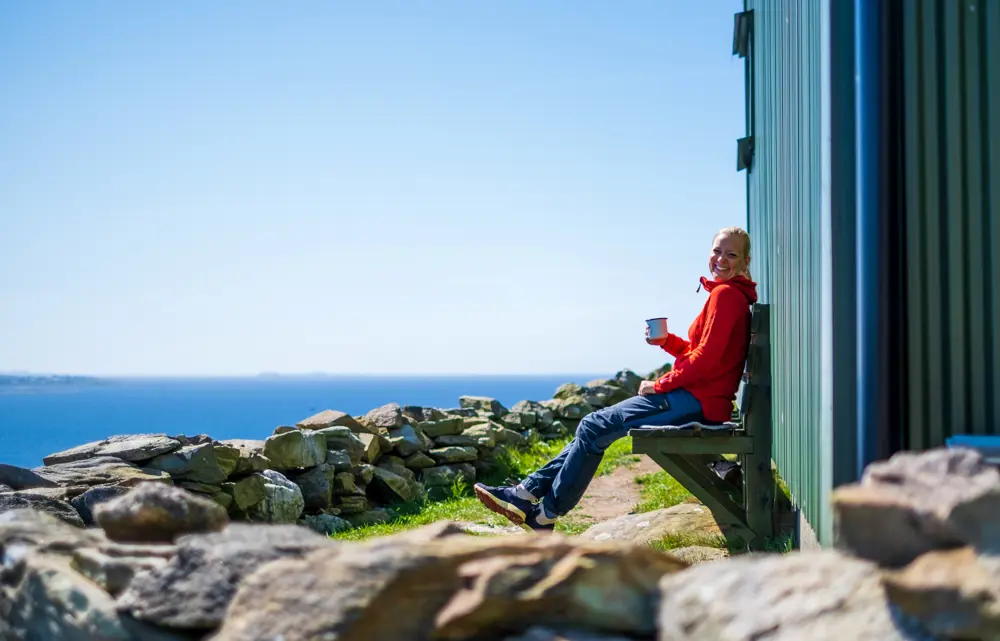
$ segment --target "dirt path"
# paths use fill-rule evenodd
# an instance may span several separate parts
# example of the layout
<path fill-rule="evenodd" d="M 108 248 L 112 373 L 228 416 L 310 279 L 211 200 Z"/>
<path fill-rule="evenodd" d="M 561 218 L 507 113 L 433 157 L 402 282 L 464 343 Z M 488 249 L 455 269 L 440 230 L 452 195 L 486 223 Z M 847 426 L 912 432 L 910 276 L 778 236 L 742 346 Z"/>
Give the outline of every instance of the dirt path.
<path fill-rule="evenodd" d="M 625 515 L 631 512 L 640 499 L 639 485 L 635 481 L 636 477 L 659 471 L 661 468 L 647 456 L 641 455 L 639 462 L 617 467 L 612 473 L 594 478 L 581 501 L 565 518 L 566 523 L 580 527 L 584 527 Z"/>

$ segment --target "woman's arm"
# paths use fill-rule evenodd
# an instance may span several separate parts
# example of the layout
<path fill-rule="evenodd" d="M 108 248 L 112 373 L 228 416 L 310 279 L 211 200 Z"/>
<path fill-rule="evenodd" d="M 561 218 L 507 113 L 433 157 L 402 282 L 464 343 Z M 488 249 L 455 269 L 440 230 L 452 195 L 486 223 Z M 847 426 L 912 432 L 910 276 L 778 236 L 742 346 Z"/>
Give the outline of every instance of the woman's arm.
<path fill-rule="evenodd" d="M 688 355 L 688 359 L 681 367 L 677 367 L 657 380 L 655 386 L 656 393 L 663 393 L 686 386 L 709 376 L 721 361 L 733 333 L 739 323 L 745 320 L 748 306 L 746 300 L 740 293 L 729 288 L 720 288 L 710 296 L 701 342 Z"/>
<path fill-rule="evenodd" d="M 679 357 L 689 349 L 690 343 L 681 337 L 671 333 L 668 333 L 665 343 L 660 345 L 661 348 L 675 358 Z"/>

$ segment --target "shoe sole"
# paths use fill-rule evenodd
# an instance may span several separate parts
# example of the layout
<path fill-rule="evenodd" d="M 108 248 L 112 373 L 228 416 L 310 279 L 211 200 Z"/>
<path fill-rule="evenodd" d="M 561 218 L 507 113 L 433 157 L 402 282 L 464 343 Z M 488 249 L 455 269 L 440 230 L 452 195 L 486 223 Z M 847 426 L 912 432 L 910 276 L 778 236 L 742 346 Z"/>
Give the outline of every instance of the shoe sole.
<path fill-rule="evenodd" d="M 479 500 L 486 508 L 495 513 L 502 515 L 514 524 L 531 531 L 531 528 L 524 523 L 526 516 L 519 508 L 493 495 L 487 491 L 477 486 L 474 486 L 474 493 Z"/>

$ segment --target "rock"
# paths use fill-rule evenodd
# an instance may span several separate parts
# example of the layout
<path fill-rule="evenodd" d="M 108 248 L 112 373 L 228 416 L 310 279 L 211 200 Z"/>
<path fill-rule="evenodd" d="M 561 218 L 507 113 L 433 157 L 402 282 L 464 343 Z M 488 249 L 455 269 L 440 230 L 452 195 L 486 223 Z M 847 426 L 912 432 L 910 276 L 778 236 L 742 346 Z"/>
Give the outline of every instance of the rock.
<path fill-rule="evenodd" d="M 214 444 L 213 445 L 217 462 L 227 478 L 236 472 L 240 465 L 241 453 L 236 447 L 220 443 Z"/>
<path fill-rule="evenodd" d="M 272 435 L 278 435 L 285 434 L 291 432 L 298 431 L 298 428 L 293 426 L 286 426 L 282 425 L 277 427 L 273 430 Z"/>
<path fill-rule="evenodd" d="M 4 621 L 14 632 L 7 638 L 28 641 L 58 640 L 67 641 L 180 641 L 182 637 L 138 623 L 120 615 L 116 611 L 114 599 L 96 583 L 74 570 L 69 557 L 60 555 L 31 553 L 21 563 L 20 580 L 5 609 Z"/>
<path fill-rule="evenodd" d="M 267 494 L 266 490 L 267 478 L 260 473 L 255 473 L 236 482 L 230 486 L 230 484 L 223 485 L 223 490 L 231 493 L 233 497 L 233 503 L 237 510 L 245 512 L 253 506 L 263 502 L 266 498 Z"/>
<path fill-rule="evenodd" d="M 496 443 L 495 438 L 495 429 L 492 423 L 481 423 L 466 428 L 462 435 L 467 437 L 472 438 L 477 446 L 486 448 L 490 448 L 494 447 Z"/>
<path fill-rule="evenodd" d="M 714 547 L 700 546 L 688 546 L 669 550 L 668 551 L 671 555 L 678 558 L 687 563 L 692 564 L 710 562 L 728 558 L 729 556 L 728 550 Z"/>
<path fill-rule="evenodd" d="M 374 471 L 374 477 L 368 489 L 375 499 L 383 503 L 392 503 L 400 501 L 408 501 L 416 499 L 419 494 L 419 488 L 411 481 L 383 467 L 376 467 Z"/>
<path fill-rule="evenodd" d="M 436 446 L 440 447 L 457 446 L 475 446 L 478 440 L 471 435 L 465 434 L 460 434 L 458 435 L 448 435 L 437 437 L 435 441 Z"/>
<path fill-rule="evenodd" d="M 7 493 L 15 491 L 11 487 L 6 485 L 0 484 L 0 493 Z"/>
<path fill-rule="evenodd" d="M 532 412 L 519 412 L 511 411 L 500 419 L 501 424 L 505 427 L 512 430 L 520 432 L 536 424 L 537 420 L 537 416 Z"/>
<path fill-rule="evenodd" d="M 416 477 L 414 472 L 405 466 L 405 461 L 399 457 L 393 456 L 383 456 L 378 463 L 376 467 L 385 469 L 410 481 L 414 481 Z"/>
<path fill-rule="evenodd" d="M 80 547 L 97 547 L 105 541 L 103 534 L 95 530 L 87 530 L 73 526 L 45 512 L 22 508 L 0 513 L 0 564 L 0 582 L 6 580 L 1 577 L 11 563 L 15 563 L 32 549 L 42 552 L 51 551 L 67 552 Z M 2 592 L 0 592 L 0 614 L 3 606 Z"/>
<path fill-rule="evenodd" d="M 333 481 L 333 494 L 337 496 L 353 495 L 358 494 L 365 494 L 356 486 L 355 478 L 353 474 L 349 472 L 343 472 L 335 474 Z"/>
<path fill-rule="evenodd" d="M 586 387 L 585 400 L 594 407 L 606 407 L 611 406 L 628 399 L 634 396 L 620 387 L 608 385 L 595 385 Z"/>
<path fill-rule="evenodd" d="M 435 466 L 436 462 L 426 454 L 422 452 L 417 452 L 405 458 L 405 466 L 410 469 L 415 470 L 419 470 Z"/>
<path fill-rule="evenodd" d="M 12 465 L 0 464 L 0 486 L 6 486 L 8 491 L 58 487 L 58 484 L 37 474 L 29 469 L 17 467 Z"/>
<path fill-rule="evenodd" d="M 169 557 L 142 554 L 143 550 L 138 550 L 136 555 L 118 555 L 108 554 L 103 551 L 90 548 L 82 548 L 73 551 L 71 566 L 78 572 L 97 584 L 112 596 L 118 596 L 127 588 L 136 574 L 157 569 L 166 564 Z"/>
<path fill-rule="evenodd" d="M 269 469 L 272 464 L 263 453 L 265 441 L 261 440 L 233 439 L 220 442 L 220 445 L 229 448 L 236 448 L 239 458 L 235 470 L 228 475 L 232 476 L 240 476 Z M 222 459 L 219 465 L 225 469 Z M 216 451 L 218 459 L 218 447 Z"/>
<path fill-rule="evenodd" d="M 625 369 L 620 371 L 611 379 L 607 381 L 610 384 L 616 384 L 627 392 L 632 396 L 638 394 L 638 388 L 643 379 L 633 371 Z"/>
<path fill-rule="evenodd" d="M 373 509 L 366 509 L 347 515 L 346 518 L 353 527 L 361 527 L 369 525 L 388 523 L 392 520 L 392 516 L 389 511 L 384 508 L 377 508 Z"/>
<path fill-rule="evenodd" d="M 459 463 L 451 465 L 444 465 L 425 469 L 421 472 L 423 483 L 428 487 L 451 487 L 458 478 L 462 479 L 469 488 L 475 483 L 476 475 L 476 471 L 473 465 L 466 463 Z"/>
<path fill-rule="evenodd" d="M 377 436 L 371 434 L 363 433 L 358 435 L 364 447 L 363 453 L 361 460 L 369 464 L 374 464 L 379 458 L 381 451 L 380 441 Z"/>
<path fill-rule="evenodd" d="M 477 451 L 474 447 L 462 446 L 449 446 L 432 449 L 428 452 L 429 456 L 435 460 L 438 464 L 449 464 L 476 460 L 478 457 Z"/>
<path fill-rule="evenodd" d="M 271 462 L 272 470 L 287 470 L 313 467 L 325 462 L 327 446 L 325 435 L 318 431 L 297 431 L 268 437 L 265 441 L 264 454 Z"/>
<path fill-rule="evenodd" d="M 447 416 L 451 416 L 472 417 L 477 416 L 476 410 L 471 408 L 460 407 L 458 408 L 451 408 L 442 410 Z"/>
<path fill-rule="evenodd" d="M 559 418 L 577 420 L 581 419 L 588 414 L 592 413 L 594 409 L 581 395 L 574 395 L 561 399 L 555 400 L 552 404 L 551 408 Z"/>
<path fill-rule="evenodd" d="M 201 483 L 218 485 L 225 481 L 227 476 L 219 464 L 212 444 L 206 444 L 186 446 L 172 452 L 157 457 L 148 464 L 150 468 L 167 472 L 174 480 L 183 480 Z"/>
<path fill-rule="evenodd" d="M 222 490 L 220 486 L 210 485 L 199 483 L 183 481 L 176 484 L 177 487 L 199 494 L 211 496 Z"/>
<path fill-rule="evenodd" d="M 887 573 L 882 580 L 890 600 L 906 613 L 922 622 L 929 631 L 948 639 L 1000 639 L 1000 558 L 993 556 L 978 556 L 972 547 L 951 550 L 933 551 L 919 557 L 903 570 Z"/>
<path fill-rule="evenodd" d="M 338 472 L 342 472 L 349 471 L 352 467 L 352 462 L 348 452 L 341 450 L 335 450 L 327 449 L 326 464 L 332 466 Z"/>
<path fill-rule="evenodd" d="M 296 558 L 318 549 L 336 546 L 333 542 L 299 525 L 276 526 L 233 524 L 220 533 L 185 536 L 179 539 L 177 555 L 163 567 L 136 577 L 118 601 L 119 609 L 141 621 L 179 630 L 211 630 L 220 624 L 232 598 L 245 577 L 269 562 L 284 558 Z M 271 615 L 276 620 L 284 617 Z M 306 579 L 305 574 L 296 579 Z"/>
<path fill-rule="evenodd" d="M 352 465 L 358 465 L 364 457 L 366 450 L 366 441 L 361 439 L 359 435 L 342 426 L 337 426 L 326 428 L 316 431 L 325 438 L 327 449 L 333 451 L 342 451 L 347 453 Z M 368 438 L 373 436 L 369 434 Z"/>
<path fill-rule="evenodd" d="M 42 462 L 46 465 L 50 465 L 73 462 L 91 458 L 110 456 L 128 462 L 138 462 L 150 460 L 157 456 L 171 452 L 180 448 L 182 443 L 163 434 L 115 435 L 105 440 L 90 443 L 44 457 Z"/>
<path fill-rule="evenodd" d="M 319 534 L 327 536 L 352 528 L 352 525 L 346 520 L 336 516 L 325 514 L 318 514 L 303 517 L 303 524 Z"/>
<path fill-rule="evenodd" d="M 363 464 L 356 469 L 356 478 L 364 485 L 370 483 L 374 475 L 374 466 L 366 464 Z"/>
<path fill-rule="evenodd" d="M 554 419 L 554 413 L 549 409 L 540 403 L 532 401 L 520 401 L 514 405 L 511 411 L 521 414 L 522 416 L 530 414 L 535 417 L 535 421 L 533 425 L 524 424 L 525 427 L 546 427 L 551 424 Z"/>
<path fill-rule="evenodd" d="M 169 543 L 182 534 L 220 531 L 228 522 L 226 511 L 215 502 L 187 491 L 160 483 L 145 483 L 126 494 L 112 499 L 97 506 L 94 515 L 95 520 L 111 540 L 123 542 L 138 542 Z"/>
<path fill-rule="evenodd" d="M 71 504 L 76 510 L 80 516 L 84 524 L 89 527 L 95 525 L 94 515 L 94 511 L 97 506 L 114 498 L 130 492 L 129 488 L 117 486 L 97 486 L 89 489 L 82 494 L 72 499 Z"/>
<path fill-rule="evenodd" d="M 497 444 L 512 447 L 520 447 L 527 441 L 526 437 L 521 433 L 505 427 L 494 428 L 494 439 Z"/>
<path fill-rule="evenodd" d="M 402 411 L 404 416 L 410 418 L 413 422 L 418 423 L 426 421 L 436 421 L 446 417 L 445 413 L 439 409 L 433 408 L 414 406 L 403 406 Z"/>
<path fill-rule="evenodd" d="M 286 641 L 327 638 L 343 641 L 495 638 L 536 625 L 566 626 L 612 630 L 648 636 L 654 632 L 657 581 L 665 574 L 683 569 L 683 563 L 644 547 L 610 548 L 596 544 L 583 544 L 558 536 L 476 537 L 463 534 L 453 525 L 436 524 L 351 547 L 349 553 L 318 551 L 302 559 L 278 561 L 263 567 L 243 582 L 214 641 L 259 641 L 282 638 Z M 307 584 L 299 578 L 308 571 L 314 579 Z M 386 616 L 389 602 L 392 616 Z"/>
<path fill-rule="evenodd" d="M 421 451 L 425 451 L 431 449 L 434 445 L 418 428 L 411 425 L 406 425 L 402 427 L 389 430 L 389 440 L 394 451 L 401 457 L 406 457 Z"/>
<path fill-rule="evenodd" d="M 265 493 L 265 499 L 249 507 L 247 513 L 250 520 L 268 523 L 283 523 L 292 524 L 297 522 L 303 512 L 305 504 L 303 496 L 299 487 L 275 470 L 266 470 L 255 475 L 265 479 L 264 489 Z"/>
<path fill-rule="evenodd" d="M 23 492 L 0 493 L 0 513 L 23 509 L 31 509 L 46 513 L 70 525 L 83 528 L 84 523 L 79 514 L 69 503 L 30 493 L 31 489 Z"/>
<path fill-rule="evenodd" d="M 970 545 L 994 553 L 1000 552 L 1000 472 L 972 449 L 954 448 L 929 450 L 921 453 L 899 452 L 886 461 L 869 464 L 859 484 L 839 487 L 834 492 L 835 546 L 853 555 L 890 567 L 900 567 L 929 551 Z"/>
<path fill-rule="evenodd" d="M 337 473 L 335 467 L 324 463 L 296 477 L 295 482 L 300 489 L 304 500 L 305 510 L 313 512 L 332 507 L 333 487 L 333 480 Z"/>
<path fill-rule="evenodd" d="M 170 481 L 170 475 L 160 470 L 141 468 L 117 458 L 108 456 L 98 457 L 62 463 L 36 468 L 33 471 L 44 478 L 64 486 L 124 485 L 132 486 L 145 481 Z"/>
<path fill-rule="evenodd" d="M 499 418 L 509 411 L 495 399 L 487 397 L 473 396 L 461 396 L 459 402 L 461 407 L 475 410 L 478 413 L 482 413 L 495 418 Z"/>
<path fill-rule="evenodd" d="M 464 424 L 463 417 L 457 416 L 451 416 L 433 420 L 420 422 L 416 425 L 425 435 L 431 438 L 435 438 L 447 435 L 456 435 L 461 433 L 464 428 Z"/>
<path fill-rule="evenodd" d="M 583 387 L 575 383 L 567 383 L 560 386 L 553 395 L 553 399 L 567 399 L 576 396 L 582 396 L 586 390 Z"/>
<path fill-rule="evenodd" d="M 362 431 L 362 426 L 351 416 L 343 412 L 327 409 L 297 423 L 296 425 L 299 429 L 306 430 L 318 430 L 336 426 L 341 426 L 346 427 L 353 432 Z"/>
<path fill-rule="evenodd" d="M 747 536 L 737 524 L 717 520 L 711 511 L 703 505 L 692 503 L 682 503 L 671 507 L 644 513 L 629 514 L 596 524 L 578 536 L 582 539 L 598 541 L 625 541 L 638 544 L 648 544 L 677 534 L 714 539 L 721 537 L 724 533 L 728 535 L 742 534 Z"/>
<path fill-rule="evenodd" d="M 402 427 L 405 424 L 403 418 L 402 411 L 398 403 L 390 403 L 369 411 L 365 416 L 366 422 L 370 425 L 382 429 L 393 429 Z"/>
<path fill-rule="evenodd" d="M 183 446 L 196 445 L 200 445 L 208 443 L 214 443 L 215 441 L 208 435 L 202 434 L 192 436 L 178 435 L 171 437 L 175 439 Z"/>
<path fill-rule="evenodd" d="M 877 567 L 870 563 L 828 551 L 729 559 L 723 562 L 697 565 L 680 574 L 664 577 L 660 584 L 659 641 L 689 641 L 710 639 L 721 641 L 748 641 L 765 638 L 771 641 L 843 641 L 902 641 L 916 638 L 898 626 L 887 605 Z"/>
<path fill-rule="evenodd" d="M 369 507 L 368 501 L 366 495 L 346 495 L 337 497 L 337 505 L 343 514 L 352 525 L 359 525 L 356 516 L 365 513 Z"/>

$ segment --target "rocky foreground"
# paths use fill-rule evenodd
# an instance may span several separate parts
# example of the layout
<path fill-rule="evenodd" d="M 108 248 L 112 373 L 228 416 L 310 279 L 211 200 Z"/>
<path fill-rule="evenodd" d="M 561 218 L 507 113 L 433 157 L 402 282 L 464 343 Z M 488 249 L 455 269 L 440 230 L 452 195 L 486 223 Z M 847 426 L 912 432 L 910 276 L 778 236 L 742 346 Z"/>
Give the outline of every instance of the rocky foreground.
<path fill-rule="evenodd" d="M 450 409 L 406 406 L 390 403 L 357 417 L 329 409 L 290 425 L 277 427 L 267 440 L 216 440 L 207 435 L 132 434 L 115 436 L 44 457 L 44 465 L 31 470 L 0 464 L 0 512 L 20 508 L 35 508 L 78 528 L 93 525 L 95 507 L 146 481 L 169 483 L 208 498 L 224 508 L 230 519 L 249 522 L 304 525 L 324 534 L 391 518 L 391 505 L 416 499 L 445 497 L 459 481 L 467 487 L 492 470 L 505 449 L 568 436 L 586 414 L 636 395 L 641 377 L 626 369 L 608 379 L 594 381 L 585 386 L 568 384 L 559 388 L 552 399 L 539 402 L 524 400 L 507 409 L 493 398 L 461 396 L 459 407 Z"/>
<path fill-rule="evenodd" d="M 500 640 L 505 641 L 751 641 L 891 641 L 909 639 L 999 639 L 1000 628 L 1000 473 L 971 450 L 939 450 L 920 454 L 903 454 L 871 466 L 859 484 L 839 490 L 835 499 L 839 550 L 741 556 L 696 566 L 643 545 L 591 541 L 559 535 L 472 536 L 445 522 L 366 542 L 337 542 L 300 525 L 234 523 L 219 503 L 189 490 L 159 482 L 146 482 L 95 507 L 96 527 L 80 528 L 33 508 L 0 513 L 0 638 L 4 641 L 83 640 L 344 641 Z"/>

